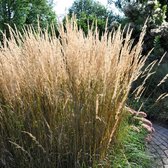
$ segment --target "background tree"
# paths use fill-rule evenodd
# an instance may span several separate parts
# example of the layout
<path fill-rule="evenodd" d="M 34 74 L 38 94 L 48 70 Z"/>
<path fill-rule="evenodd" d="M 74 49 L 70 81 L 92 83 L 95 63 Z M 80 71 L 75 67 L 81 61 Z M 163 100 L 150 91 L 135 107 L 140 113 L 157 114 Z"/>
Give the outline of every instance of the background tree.
<path fill-rule="evenodd" d="M 89 22 L 90 26 L 93 22 L 97 21 L 97 26 L 101 34 L 104 30 L 105 26 L 107 18 L 108 18 L 109 22 L 109 23 L 116 19 L 112 12 L 110 11 L 104 6 L 97 1 L 93 0 L 75 0 L 73 4 L 69 10 L 69 11 L 68 15 L 71 17 L 73 13 L 75 14 L 78 20 L 78 25 L 83 29 L 85 33 L 87 33 L 88 25 Z"/>
<path fill-rule="evenodd" d="M 31 0 L 1 0 L 0 3 L 0 30 L 2 31 L 6 31 L 8 34 L 8 29 L 7 24 L 8 24 L 12 27 L 14 27 L 15 24 L 18 30 L 20 30 L 24 25 L 33 25 L 35 29 L 36 28 L 39 20 L 40 25 L 43 29 L 44 28 L 49 24 L 53 23 L 54 25 L 56 22 L 56 15 L 54 11 L 53 10 L 53 3 L 52 1 L 42 0 L 35 0 L 37 1 Z"/>

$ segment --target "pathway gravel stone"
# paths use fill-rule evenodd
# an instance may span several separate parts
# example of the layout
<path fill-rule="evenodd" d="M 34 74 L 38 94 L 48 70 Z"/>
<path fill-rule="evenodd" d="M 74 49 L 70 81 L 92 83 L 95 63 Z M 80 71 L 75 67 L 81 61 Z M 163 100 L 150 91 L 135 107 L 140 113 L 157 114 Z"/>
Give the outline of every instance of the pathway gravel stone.
<path fill-rule="evenodd" d="M 155 129 L 155 133 L 154 133 L 152 141 L 148 144 L 148 149 L 152 158 L 153 158 L 153 160 L 156 164 L 154 168 L 168 168 L 168 129 L 165 128 L 159 125 L 155 124 L 153 125 Z"/>

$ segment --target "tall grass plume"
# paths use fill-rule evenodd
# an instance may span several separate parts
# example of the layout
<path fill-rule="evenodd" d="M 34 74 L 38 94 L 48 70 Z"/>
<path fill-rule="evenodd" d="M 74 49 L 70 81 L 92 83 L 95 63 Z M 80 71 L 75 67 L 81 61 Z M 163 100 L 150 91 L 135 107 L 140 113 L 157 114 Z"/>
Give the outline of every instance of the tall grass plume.
<path fill-rule="evenodd" d="M 0 49 L 0 154 L 0 164 L 7 167 L 79 167 L 90 166 L 92 167 L 106 156 L 107 150 L 115 135 L 115 132 L 122 120 L 125 103 L 133 81 L 141 74 L 141 70 L 147 57 L 141 55 L 144 34 L 145 30 L 142 31 L 139 41 L 133 47 L 133 40 L 131 40 L 131 30 L 124 31 L 119 27 L 117 31 L 107 32 L 100 38 L 97 30 L 93 31 L 89 29 L 87 37 L 78 27 L 75 18 L 70 21 L 67 21 L 66 26 L 59 25 L 59 36 L 50 35 L 46 32 L 39 31 L 37 32 L 31 28 L 25 29 L 23 35 L 11 29 L 11 38 L 7 39 L 4 34 L 3 44 Z"/>

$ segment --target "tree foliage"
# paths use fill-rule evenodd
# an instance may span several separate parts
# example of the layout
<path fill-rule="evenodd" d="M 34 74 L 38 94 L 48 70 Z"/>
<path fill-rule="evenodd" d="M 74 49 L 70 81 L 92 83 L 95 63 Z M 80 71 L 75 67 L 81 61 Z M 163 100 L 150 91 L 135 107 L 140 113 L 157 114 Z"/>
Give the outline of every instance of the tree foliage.
<path fill-rule="evenodd" d="M 101 34 L 104 30 L 105 26 L 107 18 L 108 18 L 109 24 L 115 18 L 112 12 L 108 11 L 107 8 L 100 3 L 94 0 L 75 0 L 72 6 L 69 10 L 68 16 L 69 15 L 71 18 L 72 14 L 75 14 L 78 20 L 78 25 L 83 29 L 85 33 L 87 33 L 88 27 L 88 22 L 90 26 L 93 22 L 97 21 L 97 26 Z"/>
<path fill-rule="evenodd" d="M 40 26 L 43 28 L 47 26 L 47 24 L 56 23 L 56 15 L 52 9 L 53 5 L 52 1 L 42 0 L 1 0 L 0 3 L 0 30 L 3 31 L 8 31 L 7 24 L 14 28 L 14 26 L 15 24 L 18 30 L 19 28 L 19 30 L 25 25 L 31 25 L 35 27 L 33 28 L 36 28 L 38 24 L 38 20 L 39 20 Z"/>
<path fill-rule="evenodd" d="M 122 11 L 123 11 L 126 17 L 129 21 L 129 22 L 133 22 L 139 25 L 142 24 L 143 24 L 147 17 L 149 17 L 150 24 L 158 25 L 160 25 L 166 20 L 167 16 L 167 6 L 165 2 L 167 0 L 116 0 L 115 2 L 111 0 L 108 0 L 109 4 L 114 3 L 115 3 L 116 7 L 117 7 Z"/>
<path fill-rule="evenodd" d="M 164 36 L 163 38 L 164 31 L 157 29 L 159 28 L 163 29 L 163 24 L 167 23 L 166 22 L 167 16 L 167 6 L 165 2 L 167 0 L 119 0 L 115 1 L 116 6 L 125 14 L 124 23 L 129 23 L 134 30 L 134 38 L 139 35 L 140 32 L 147 18 L 148 18 L 147 26 L 147 32 L 146 37 L 147 41 L 145 41 L 145 45 L 146 51 L 150 51 L 149 50 L 154 47 L 156 48 L 160 48 L 159 50 L 156 49 L 157 54 L 156 55 L 162 55 L 164 51 L 161 47 L 164 47 L 165 40 L 164 39 L 168 37 L 164 35 L 165 37 Z M 109 3 L 113 3 L 112 0 L 109 0 Z M 155 42 L 157 39 L 157 47 Z M 158 54 L 158 50 L 160 53 L 161 54 Z M 167 50 L 166 47 L 165 50 Z M 161 43 L 163 44 L 158 44 Z"/>

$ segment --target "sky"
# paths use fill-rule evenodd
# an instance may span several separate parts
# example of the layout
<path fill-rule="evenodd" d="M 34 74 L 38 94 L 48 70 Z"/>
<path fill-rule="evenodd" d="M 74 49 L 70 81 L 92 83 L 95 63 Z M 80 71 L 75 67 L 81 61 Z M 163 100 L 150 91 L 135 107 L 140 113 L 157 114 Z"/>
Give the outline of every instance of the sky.
<path fill-rule="evenodd" d="M 62 18 L 68 11 L 68 8 L 71 7 L 72 3 L 73 5 L 74 0 L 54 0 L 54 5 L 55 7 L 54 8 L 58 17 L 58 18 Z M 107 5 L 107 0 L 96 0 L 98 1 L 105 6 Z M 116 7 L 113 6 L 112 8 L 114 9 Z"/>

